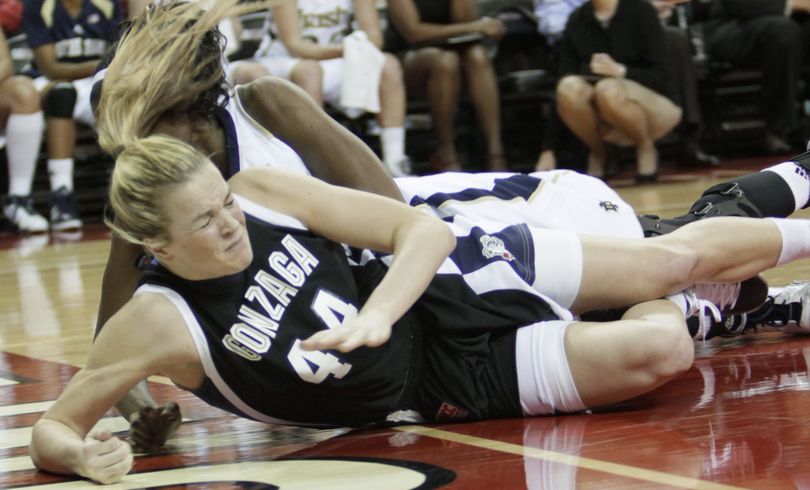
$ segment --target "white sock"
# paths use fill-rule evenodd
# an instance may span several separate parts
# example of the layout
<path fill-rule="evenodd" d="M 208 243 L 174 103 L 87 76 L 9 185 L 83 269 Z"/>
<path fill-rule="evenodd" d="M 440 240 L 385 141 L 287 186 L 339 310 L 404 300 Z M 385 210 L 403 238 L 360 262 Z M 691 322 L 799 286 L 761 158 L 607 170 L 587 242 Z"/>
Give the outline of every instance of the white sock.
<path fill-rule="evenodd" d="M 810 199 L 810 177 L 805 169 L 801 166 L 794 162 L 785 162 L 762 170 L 773 172 L 780 176 L 787 184 L 790 188 L 793 194 L 795 201 L 795 211 L 804 207 Z"/>
<path fill-rule="evenodd" d="M 670 300 L 672 302 L 681 310 L 685 317 L 689 309 L 689 305 L 687 300 L 685 294 L 681 292 L 682 293 L 677 293 L 672 295 L 666 296 L 664 299 Z"/>
<path fill-rule="evenodd" d="M 44 125 L 43 115 L 41 111 L 31 114 L 12 114 L 8 117 L 6 133 L 7 143 L 6 154 L 7 152 L 9 179 L 9 195 L 25 196 L 29 195 L 31 191 L 36 164 L 40 149 Z"/>
<path fill-rule="evenodd" d="M 72 158 L 64 158 L 60 159 L 48 159 L 48 167 L 51 189 L 56 190 L 62 187 L 66 187 L 69 191 L 73 191 L 73 172 L 74 162 Z"/>
<path fill-rule="evenodd" d="M 383 161 L 389 166 L 396 164 L 402 160 L 405 156 L 404 147 L 405 149 L 405 131 L 404 127 L 382 127 L 380 131 L 380 140 L 383 158 Z"/>
<path fill-rule="evenodd" d="M 776 218 L 768 218 L 777 225 L 782 237 L 782 248 L 779 259 L 776 265 L 780 265 L 798 259 L 810 256 L 810 222 L 807 220 Z"/>

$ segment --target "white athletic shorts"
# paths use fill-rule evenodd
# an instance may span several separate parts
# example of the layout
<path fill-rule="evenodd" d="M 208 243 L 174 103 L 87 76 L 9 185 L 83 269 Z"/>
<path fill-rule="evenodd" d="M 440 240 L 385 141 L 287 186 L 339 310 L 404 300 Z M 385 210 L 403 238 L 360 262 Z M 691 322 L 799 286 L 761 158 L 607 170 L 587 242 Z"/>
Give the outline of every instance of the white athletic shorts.
<path fill-rule="evenodd" d="M 443 218 L 454 216 L 467 216 L 471 221 L 486 220 L 508 224 L 525 223 L 535 228 L 562 230 L 588 235 L 631 238 L 643 238 L 643 232 L 634 209 L 601 180 L 569 170 L 555 170 L 524 175 L 508 173 L 446 173 L 423 177 L 407 177 L 395 179 L 406 201 L 414 205 L 421 201 L 427 203 L 435 214 Z"/>
<path fill-rule="evenodd" d="M 91 106 L 90 99 L 91 90 L 93 85 L 93 76 L 81 79 L 71 81 L 77 93 L 77 97 L 73 112 L 73 119 L 80 122 L 95 127 L 95 120 Z M 41 76 L 33 80 L 36 89 L 40 92 L 51 82 L 47 77 Z"/>
<path fill-rule="evenodd" d="M 348 108 L 340 106 L 341 91 L 344 66 L 344 58 L 333 58 L 335 59 L 319 60 L 323 73 L 322 84 L 324 101 L 332 107 L 342 112 L 350 118 L 356 118 L 363 114 L 362 110 L 355 108 Z M 265 67 L 271 75 L 290 81 L 292 70 L 302 59 L 280 55 L 282 56 L 268 56 L 243 61 L 258 63 Z M 240 60 L 230 65 L 230 74 L 234 68 L 239 66 Z"/>
<path fill-rule="evenodd" d="M 573 380 L 566 355 L 564 340 L 566 331 L 571 321 L 559 320 L 535 323 L 518 329 L 516 340 L 516 364 L 520 401 L 523 414 L 527 416 L 577 412 L 586 408 L 580 398 Z"/>

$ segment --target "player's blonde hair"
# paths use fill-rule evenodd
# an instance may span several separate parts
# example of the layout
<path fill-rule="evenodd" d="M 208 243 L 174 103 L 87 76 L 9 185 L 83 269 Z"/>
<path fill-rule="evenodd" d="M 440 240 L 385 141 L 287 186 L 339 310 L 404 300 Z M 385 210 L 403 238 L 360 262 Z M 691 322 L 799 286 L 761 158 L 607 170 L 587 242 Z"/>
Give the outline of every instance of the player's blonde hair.
<path fill-rule="evenodd" d="M 132 243 L 144 245 L 144 238 L 153 239 L 160 243 L 166 243 L 170 238 L 168 231 L 169 222 L 165 207 L 165 197 L 177 186 L 185 183 L 210 160 L 190 145 L 174 138 L 161 135 L 153 135 L 130 143 L 119 153 L 112 175 L 109 190 L 108 201 L 115 218 L 105 217 L 105 223 L 123 239 Z"/>
<path fill-rule="evenodd" d="M 114 156 L 135 140 L 150 134 L 161 115 L 207 114 L 210 118 L 214 106 L 223 102 L 228 95 L 223 66 L 224 39 L 217 29 L 218 23 L 226 18 L 264 9 L 273 4 L 273 0 L 248 2 L 237 6 L 239 0 L 185 1 L 173 0 L 149 8 L 133 22 L 117 44 L 114 57 L 107 68 L 103 83 L 97 112 L 99 141 L 103 149 Z"/>

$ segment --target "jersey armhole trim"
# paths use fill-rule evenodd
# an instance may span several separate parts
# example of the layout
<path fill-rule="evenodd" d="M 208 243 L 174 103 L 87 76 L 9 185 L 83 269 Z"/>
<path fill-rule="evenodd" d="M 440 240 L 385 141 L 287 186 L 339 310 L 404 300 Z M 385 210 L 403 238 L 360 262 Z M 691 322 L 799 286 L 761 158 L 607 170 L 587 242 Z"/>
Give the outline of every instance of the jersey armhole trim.
<path fill-rule="evenodd" d="M 246 213 L 260 220 L 270 224 L 300 230 L 309 230 L 304 224 L 298 220 L 285 214 L 276 211 L 248 199 L 243 196 L 234 193 L 234 197 L 237 201 L 241 209 Z"/>
<path fill-rule="evenodd" d="M 246 415 L 261 422 L 271 424 L 294 425 L 304 426 L 310 424 L 303 424 L 270 417 L 252 408 L 239 397 L 227 384 L 220 375 L 213 362 L 205 335 L 201 326 L 186 301 L 175 291 L 169 288 L 152 284 L 141 285 L 134 294 L 151 293 L 161 295 L 165 297 L 175 306 L 182 317 L 202 362 L 206 375 L 212 381 L 219 392 L 235 407 Z"/>

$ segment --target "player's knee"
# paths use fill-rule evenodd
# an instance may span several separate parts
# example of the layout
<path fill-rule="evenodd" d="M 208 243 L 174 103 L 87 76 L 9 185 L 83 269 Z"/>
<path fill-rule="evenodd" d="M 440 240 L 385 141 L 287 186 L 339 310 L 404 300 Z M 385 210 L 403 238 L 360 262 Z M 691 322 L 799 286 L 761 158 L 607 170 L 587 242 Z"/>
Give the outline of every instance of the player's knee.
<path fill-rule="evenodd" d="M 685 320 L 679 315 L 672 315 L 672 317 L 664 320 L 657 318 L 655 322 L 651 322 L 645 337 L 644 347 L 646 351 L 644 355 L 643 369 L 651 384 L 657 385 L 675 377 L 689 369 L 694 361 L 694 346 L 693 341 L 689 334 Z"/>
<path fill-rule="evenodd" d="M 556 90 L 558 101 L 558 103 L 567 103 L 569 102 L 586 100 L 590 98 L 592 93 L 592 88 L 585 80 L 578 76 L 574 75 L 569 75 L 561 78 L 557 85 Z"/>
<path fill-rule="evenodd" d="M 270 75 L 270 73 L 265 67 L 258 63 L 243 63 L 234 68 L 232 75 L 235 85 L 247 84 L 261 77 Z"/>
<path fill-rule="evenodd" d="M 402 85 L 403 83 L 403 76 L 401 64 L 393 55 L 386 53 L 381 78 L 381 84 L 391 85 L 393 84 Z"/>
<path fill-rule="evenodd" d="M 667 235 L 645 240 L 645 263 L 656 273 L 650 274 L 651 282 L 650 287 L 652 295 L 661 297 L 678 292 L 691 285 L 693 273 L 700 259 L 699 255 L 694 248 L 684 243 L 676 235 Z"/>
<path fill-rule="evenodd" d="M 39 95 L 30 78 L 23 76 L 13 76 L 9 81 L 9 87 L 12 103 L 12 111 L 29 113 L 38 111 L 40 108 L 40 100 Z"/>
<path fill-rule="evenodd" d="M 323 78 L 323 69 L 320 63 L 315 60 L 300 60 L 295 66 L 291 73 L 291 81 L 297 85 L 302 86 L 320 86 Z"/>
<path fill-rule="evenodd" d="M 71 82 L 57 82 L 52 85 L 43 98 L 43 110 L 46 116 L 58 118 L 72 118 L 77 98 L 77 93 L 75 88 Z"/>

